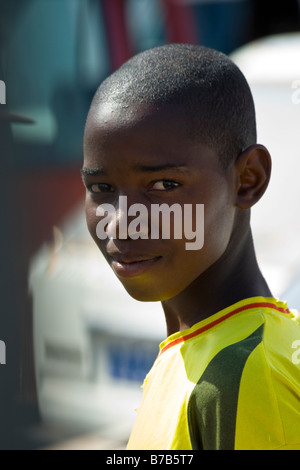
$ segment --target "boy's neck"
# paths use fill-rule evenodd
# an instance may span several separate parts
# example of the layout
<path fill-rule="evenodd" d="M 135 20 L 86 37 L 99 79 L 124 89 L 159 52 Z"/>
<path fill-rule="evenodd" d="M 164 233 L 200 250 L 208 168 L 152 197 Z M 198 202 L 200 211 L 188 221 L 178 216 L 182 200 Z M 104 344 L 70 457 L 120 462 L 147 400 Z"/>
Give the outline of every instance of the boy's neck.
<path fill-rule="evenodd" d="M 241 238 L 241 226 L 239 226 L 239 230 L 235 230 L 227 248 L 225 252 L 218 261 L 211 266 L 206 272 L 201 275 L 186 289 L 175 297 L 162 302 L 167 324 L 167 335 L 189 328 L 198 322 L 205 319 L 223 309 L 243 299 L 258 296 L 271 297 L 272 293 L 262 275 L 257 263 L 254 249 L 252 236 L 249 224 L 245 219 L 243 234 Z"/>

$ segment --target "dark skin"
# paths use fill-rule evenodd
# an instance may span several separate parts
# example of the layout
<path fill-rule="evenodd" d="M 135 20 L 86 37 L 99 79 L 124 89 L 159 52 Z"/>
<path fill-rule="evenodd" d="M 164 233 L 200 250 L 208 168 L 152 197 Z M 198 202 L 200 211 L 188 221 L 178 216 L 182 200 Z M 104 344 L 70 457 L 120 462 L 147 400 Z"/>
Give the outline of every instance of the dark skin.
<path fill-rule="evenodd" d="M 87 188 L 86 203 L 86 215 L 89 232 L 129 294 L 138 300 L 147 301 L 161 301 L 165 313 L 168 335 L 187 328 L 240 300 L 255 296 L 272 296 L 256 262 L 250 227 L 250 208 L 261 198 L 269 182 L 271 167 L 271 160 L 267 149 L 260 145 L 254 145 L 242 152 L 226 170 L 221 167 L 216 150 L 191 140 L 184 121 L 177 109 L 166 106 L 158 111 L 150 107 L 140 106 L 123 107 L 112 102 L 92 109 L 87 122 L 84 141 L 84 164 L 83 179 Z M 150 215 L 151 204 L 175 204 L 204 204 L 204 244 L 201 250 L 185 250 L 185 239 L 156 240 L 150 239 L 113 239 L 100 240 L 95 233 L 99 219 L 95 211 L 98 205 L 108 203 L 115 205 L 118 217 L 122 217 L 117 205 L 119 196 L 127 196 L 128 206 L 135 203 L 145 204 Z"/>

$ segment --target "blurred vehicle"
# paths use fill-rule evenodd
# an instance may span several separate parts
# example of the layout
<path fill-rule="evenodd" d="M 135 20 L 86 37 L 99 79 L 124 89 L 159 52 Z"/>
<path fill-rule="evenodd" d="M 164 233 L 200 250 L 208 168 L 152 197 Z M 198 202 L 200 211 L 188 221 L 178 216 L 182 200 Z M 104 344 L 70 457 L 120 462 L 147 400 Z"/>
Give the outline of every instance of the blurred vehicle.
<path fill-rule="evenodd" d="M 135 418 L 135 410 L 141 399 L 141 385 L 158 352 L 158 346 L 165 336 L 164 317 L 160 303 L 142 303 L 131 299 L 115 276 L 94 244 L 86 228 L 83 208 L 81 204 L 66 220 L 62 226 L 54 228 L 53 243 L 45 243 L 32 259 L 30 274 L 30 286 L 33 296 L 35 365 L 40 412 L 45 423 L 58 423 L 82 430 L 100 429 L 107 435 L 126 441 Z M 250 44 L 232 54 L 232 58 L 240 67 L 250 83 L 257 109 L 258 140 L 269 149 L 273 159 L 273 172 L 270 185 L 261 202 L 253 208 L 252 225 L 258 260 L 275 296 L 279 297 L 285 292 L 300 267 L 299 231 L 300 227 L 298 204 L 300 197 L 300 188 L 297 179 L 300 166 L 298 139 L 300 118 L 300 103 L 296 104 L 293 85 L 300 76 L 300 34 L 270 37 Z M 290 297 L 296 303 L 290 307 L 300 307 L 299 282 L 294 295 Z"/>

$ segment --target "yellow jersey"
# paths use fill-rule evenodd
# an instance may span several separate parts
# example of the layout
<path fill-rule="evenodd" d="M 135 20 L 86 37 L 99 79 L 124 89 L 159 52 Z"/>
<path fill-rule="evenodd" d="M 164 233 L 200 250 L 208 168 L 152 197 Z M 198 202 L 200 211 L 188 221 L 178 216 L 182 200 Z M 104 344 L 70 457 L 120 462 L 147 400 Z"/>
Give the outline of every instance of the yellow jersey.
<path fill-rule="evenodd" d="M 175 333 L 161 343 L 159 354 L 145 380 L 143 386 L 144 390 L 142 402 L 127 446 L 127 450 L 243 450 L 300 449 L 300 321 L 298 312 L 288 309 L 287 304 L 274 298 L 254 297 L 239 302 L 194 325 L 190 329 Z"/>

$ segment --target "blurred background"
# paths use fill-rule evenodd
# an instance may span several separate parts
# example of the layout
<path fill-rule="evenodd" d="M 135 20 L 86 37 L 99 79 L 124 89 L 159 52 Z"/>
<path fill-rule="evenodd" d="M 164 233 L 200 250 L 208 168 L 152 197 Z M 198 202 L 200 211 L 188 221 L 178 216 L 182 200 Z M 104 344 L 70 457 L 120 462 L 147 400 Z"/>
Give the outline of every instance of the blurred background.
<path fill-rule="evenodd" d="M 273 2 L 264 0 L 0 0 L 0 79 L 6 84 L 5 101 L 0 99 L 1 217 L 0 235 L 1 289 L 0 340 L 5 342 L 6 356 L 0 365 L 0 449 L 124 449 L 141 397 L 141 383 L 157 354 L 159 342 L 165 338 L 164 318 L 158 303 L 140 303 L 130 298 L 108 268 L 88 235 L 83 214 L 84 191 L 79 172 L 82 162 L 82 141 L 84 124 L 91 99 L 100 82 L 132 55 L 148 48 L 171 42 L 202 44 L 229 54 L 247 76 L 256 102 L 259 141 L 268 147 L 273 158 L 273 177 L 266 195 L 253 211 L 252 220 L 257 256 L 275 297 L 281 297 L 290 301 L 291 307 L 300 308 L 299 189 L 300 59 L 300 6 L 298 1 Z"/>

